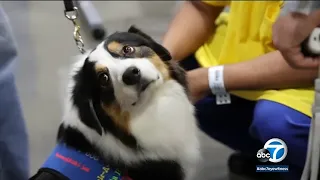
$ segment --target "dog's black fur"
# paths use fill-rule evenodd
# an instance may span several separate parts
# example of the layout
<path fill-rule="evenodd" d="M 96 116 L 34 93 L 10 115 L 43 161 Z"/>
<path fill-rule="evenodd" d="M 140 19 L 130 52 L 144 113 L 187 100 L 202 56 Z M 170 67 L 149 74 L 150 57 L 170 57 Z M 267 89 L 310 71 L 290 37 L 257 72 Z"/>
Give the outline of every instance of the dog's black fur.
<path fill-rule="evenodd" d="M 94 75 L 92 71 L 93 64 L 87 60 L 82 68 L 73 78 L 76 83 L 72 93 L 72 99 L 74 106 L 78 108 L 78 115 L 80 120 L 87 126 L 95 130 L 101 135 L 103 130 L 106 133 L 110 133 L 119 139 L 122 143 L 136 151 L 140 151 L 139 147 L 135 138 L 132 136 L 125 133 L 115 125 L 108 115 L 104 113 L 99 104 L 102 98 L 106 102 L 113 101 L 115 97 L 114 97 L 113 92 L 104 93 L 102 94 L 97 81 L 94 81 Z M 166 160 L 148 160 L 135 164 L 128 165 L 118 160 L 114 160 L 113 157 L 104 157 L 104 161 L 108 163 L 112 167 L 118 168 L 126 171 L 133 180 L 184 180 L 184 173 L 181 165 L 174 161 Z M 131 27 L 128 32 L 133 33 L 139 36 L 137 41 L 141 40 L 154 51 L 166 63 L 170 70 L 171 76 L 174 79 L 178 82 L 187 90 L 187 85 L 184 70 L 172 61 L 169 52 L 150 37 L 136 28 L 135 27 Z M 58 142 L 62 142 L 83 152 L 87 152 L 102 157 L 102 153 L 92 144 L 88 140 L 81 132 L 74 128 L 66 126 L 62 123 L 59 128 L 57 140 Z M 31 180 L 69 180 L 64 175 L 51 169 L 41 168 L 34 176 L 29 179 Z M 88 98 L 92 99 L 93 108 L 98 119 L 97 120 L 87 100 Z M 126 35 L 122 34 L 121 39 L 126 40 Z"/>

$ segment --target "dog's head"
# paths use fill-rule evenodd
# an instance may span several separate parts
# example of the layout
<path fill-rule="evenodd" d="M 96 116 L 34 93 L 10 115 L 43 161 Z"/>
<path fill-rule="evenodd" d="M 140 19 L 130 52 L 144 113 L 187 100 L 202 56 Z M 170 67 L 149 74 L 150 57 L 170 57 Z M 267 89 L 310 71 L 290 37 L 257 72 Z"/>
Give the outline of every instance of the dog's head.
<path fill-rule="evenodd" d="M 84 64 L 83 72 L 87 73 L 86 77 L 90 78 L 91 86 L 97 88 L 101 96 L 101 101 L 106 105 L 116 101 L 122 107 L 126 109 L 136 105 L 140 99 L 147 95 L 151 91 L 152 87 L 155 87 L 169 78 L 169 74 L 168 67 L 165 62 L 171 59 L 169 52 L 163 47 L 141 31 L 132 26 L 128 32 L 115 33 L 111 35 L 95 49 L 90 53 Z M 92 72 L 91 76 L 88 75 Z"/>
<path fill-rule="evenodd" d="M 168 62 L 171 58 L 169 52 L 163 47 L 147 35 L 136 28 L 132 26 L 127 32 L 117 32 L 107 37 L 107 39 L 90 52 L 84 61 L 82 61 L 77 70 L 73 76 L 72 98 L 73 104 L 77 109 L 81 120 L 88 126 L 97 131 L 100 135 L 105 132 L 110 132 L 119 138 L 127 145 L 135 145 L 135 138 L 130 136 L 128 122 L 130 119 L 130 111 L 135 108 L 141 108 L 142 104 L 147 102 L 154 92 L 164 83 L 171 78 Z"/>

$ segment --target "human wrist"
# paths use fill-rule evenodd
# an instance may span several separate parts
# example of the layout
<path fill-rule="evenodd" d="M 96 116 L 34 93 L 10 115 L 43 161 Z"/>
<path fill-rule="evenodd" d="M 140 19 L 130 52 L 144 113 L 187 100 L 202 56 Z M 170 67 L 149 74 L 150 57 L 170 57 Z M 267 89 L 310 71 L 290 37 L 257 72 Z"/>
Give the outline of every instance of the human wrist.
<path fill-rule="evenodd" d="M 193 86 L 191 88 L 197 89 L 197 92 L 201 93 L 205 93 L 206 94 L 210 92 L 208 77 L 208 69 L 206 68 L 198 68 L 193 70 L 187 71 L 187 78 L 189 82 L 189 85 Z"/>
<path fill-rule="evenodd" d="M 208 68 L 208 84 L 210 89 L 213 94 L 220 94 L 227 93 L 226 88 L 225 90 L 224 77 L 224 66 L 220 65 L 222 66 L 215 66 Z"/>
<path fill-rule="evenodd" d="M 230 96 L 225 87 L 224 80 L 224 66 L 223 66 L 219 65 L 221 66 L 216 66 L 208 68 L 208 84 L 209 88 L 211 91 L 216 97 L 216 102 L 218 105 L 223 104 L 227 104 L 231 103 L 231 100 Z"/>
<path fill-rule="evenodd" d="M 202 77 L 196 80 L 199 81 L 200 87 L 201 88 L 203 92 L 209 92 L 210 90 L 209 82 L 208 77 L 208 68 L 201 68 L 200 71 L 200 76 L 198 77 Z"/>

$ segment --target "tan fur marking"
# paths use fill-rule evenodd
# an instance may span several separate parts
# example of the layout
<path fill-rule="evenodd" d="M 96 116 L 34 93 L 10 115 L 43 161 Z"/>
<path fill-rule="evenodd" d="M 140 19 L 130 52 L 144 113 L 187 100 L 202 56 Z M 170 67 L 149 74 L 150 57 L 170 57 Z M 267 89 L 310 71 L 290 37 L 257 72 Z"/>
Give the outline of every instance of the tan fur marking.
<path fill-rule="evenodd" d="M 154 53 L 153 55 L 149 57 L 150 59 L 150 60 L 153 64 L 159 71 L 162 75 L 165 81 L 172 79 L 170 75 L 168 66 L 164 63 L 158 55 Z"/>
<path fill-rule="evenodd" d="M 117 126 L 118 126 L 127 133 L 130 134 L 130 130 L 129 126 L 130 116 L 129 112 L 125 111 L 122 111 L 120 105 L 115 103 L 114 104 L 107 106 L 103 104 L 102 103 L 102 107 L 105 111 L 107 115 L 108 114 Z"/>
<path fill-rule="evenodd" d="M 96 63 L 95 65 L 95 69 L 96 73 L 101 72 L 106 72 L 107 70 L 106 66 L 104 66 L 100 64 Z"/>
<path fill-rule="evenodd" d="M 108 50 L 114 53 L 119 54 L 119 50 L 122 50 L 120 49 L 124 46 L 123 45 L 115 41 L 112 42 L 107 45 Z"/>

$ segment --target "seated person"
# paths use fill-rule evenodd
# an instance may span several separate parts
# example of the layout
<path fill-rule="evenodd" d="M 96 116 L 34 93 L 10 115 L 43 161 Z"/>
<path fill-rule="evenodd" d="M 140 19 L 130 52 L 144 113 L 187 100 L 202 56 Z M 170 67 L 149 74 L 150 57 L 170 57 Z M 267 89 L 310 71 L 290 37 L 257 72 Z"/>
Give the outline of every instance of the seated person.
<path fill-rule="evenodd" d="M 257 151 L 271 138 L 280 138 L 288 145 L 288 153 L 282 164 L 289 165 L 289 173 L 283 173 L 291 180 L 300 179 L 306 156 L 312 104 L 314 97 L 313 82 L 317 75 L 317 70 L 300 70 L 290 67 L 279 52 L 274 47 L 272 43 L 272 26 L 281 12 L 285 10 L 283 1 L 193 1 L 184 3 L 171 24 L 164 38 L 163 44 L 170 52 L 175 60 L 179 61 L 187 70 L 188 80 L 191 94 L 196 105 L 199 124 L 203 131 L 208 135 L 238 152 L 233 154 L 229 160 L 230 171 L 250 176 L 258 176 L 255 172 L 256 158 Z M 209 82 L 209 69 L 223 74 L 219 85 L 225 88 L 231 95 L 231 103 L 227 104 L 217 105 L 215 96 L 211 92 L 212 86 Z M 225 6 L 230 6 L 230 13 L 222 12 Z"/>

